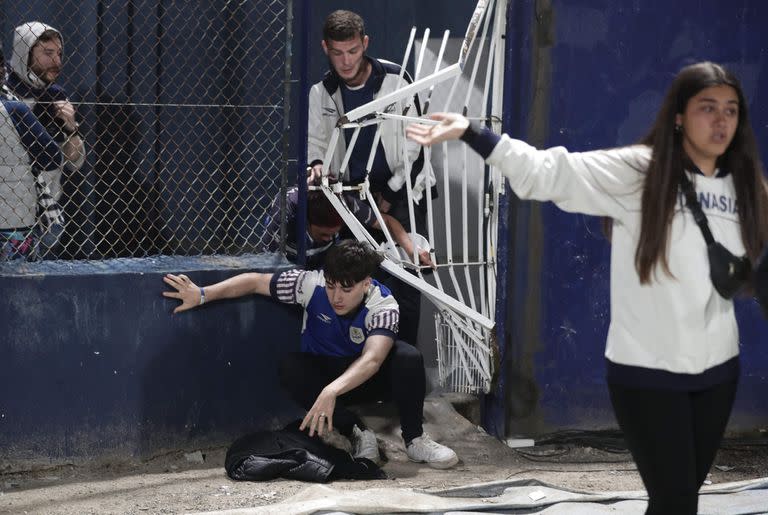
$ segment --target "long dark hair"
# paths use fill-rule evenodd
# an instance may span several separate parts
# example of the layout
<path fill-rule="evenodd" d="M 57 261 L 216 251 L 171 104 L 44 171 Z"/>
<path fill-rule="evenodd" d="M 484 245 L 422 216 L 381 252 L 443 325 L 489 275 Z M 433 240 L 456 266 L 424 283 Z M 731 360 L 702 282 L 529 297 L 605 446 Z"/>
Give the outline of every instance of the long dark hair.
<path fill-rule="evenodd" d="M 683 149 L 681 133 L 675 129 L 676 115 L 684 113 L 689 100 L 705 88 L 722 85 L 732 86 L 738 96 L 738 123 L 733 139 L 723 155 L 718 158 L 718 167 L 726 170 L 732 174 L 735 189 L 742 241 L 749 257 L 755 262 L 768 239 L 768 193 L 753 131 L 749 122 L 747 105 L 741 86 L 735 77 L 720 65 L 709 62 L 702 62 L 682 68 L 671 85 L 651 130 L 640 142 L 652 147 L 652 156 L 643 185 L 640 235 L 635 255 L 635 265 L 642 284 L 650 283 L 653 270 L 660 263 L 664 272 L 671 276 L 667 258 L 670 225 L 673 217 L 682 174 L 688 159 Z"/>

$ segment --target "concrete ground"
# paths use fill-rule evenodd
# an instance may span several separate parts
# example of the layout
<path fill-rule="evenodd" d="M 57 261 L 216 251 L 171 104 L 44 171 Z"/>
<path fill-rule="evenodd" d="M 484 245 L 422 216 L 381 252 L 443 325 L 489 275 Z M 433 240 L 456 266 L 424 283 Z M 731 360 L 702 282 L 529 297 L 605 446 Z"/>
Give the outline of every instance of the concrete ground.
<path fill-rule="evenodd" d="M 284 480 L 257 483 L 232 481 L 226 477 L 223 466 L 226 448 L 214 448 L 188 453 L 174 453 L 138 463 L 71 466 L 0 473 L 0 514 L 106 514 L 179 513 L 243 508 L 267 505 L 282 501 L 311 486 L 307 483 Z M 378 433 L 380 447 L 388 461 L 382 466 L 390 479 L 375 481 L 336 481 L 332 485 L 335 489 L 356 490 L 375 488 L 406 488 L 429 492 L 471 484 L 522 478 L 531 478 L 564 488 L 584 490 L 624 491 L 642 489 L 642 484 L 629 455 L 609 436 L 589 447 L 574 440 L 514 450 L 487 434 L 457 412 L 444 399 L 428 399 L 425 408 L 425 429 L 433 438 L 454 448 L 461 460 L 454 469 L 439 471 L 407 460 L 396 428 L 385 413 L 365 416 L 366 423 Z M 768 448 L 764 440 L 746 441 L 728 441 L 718 455 L 709 480 L 714 484 L 768 477 Z"/>

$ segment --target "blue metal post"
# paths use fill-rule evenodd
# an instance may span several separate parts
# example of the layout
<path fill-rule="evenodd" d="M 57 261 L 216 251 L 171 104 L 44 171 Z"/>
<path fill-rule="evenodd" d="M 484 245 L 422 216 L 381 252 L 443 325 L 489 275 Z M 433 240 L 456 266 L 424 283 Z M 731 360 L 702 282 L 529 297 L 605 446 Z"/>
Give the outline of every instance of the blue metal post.
<path fill-rule="evenodd" d="M 308 64 L 310 53 L 310 30 L 309 23 L 311 19 L 311 0 L 297 0 L 298 5 L 300 33 L 302 49 L 299 67 L 299 97 L 298 102 L 299 122 L 298 133 L 297 183 L 299 190 L 299 199 L 297 213 L 296 233 L 297 249 L 297 263 L 303 265 L 306 261 L 306 206 L 307 188 L 306 177 L 307 155 L 308 115 L 308 98 L 310 86 L 310 80 L 308 74 Z"/>

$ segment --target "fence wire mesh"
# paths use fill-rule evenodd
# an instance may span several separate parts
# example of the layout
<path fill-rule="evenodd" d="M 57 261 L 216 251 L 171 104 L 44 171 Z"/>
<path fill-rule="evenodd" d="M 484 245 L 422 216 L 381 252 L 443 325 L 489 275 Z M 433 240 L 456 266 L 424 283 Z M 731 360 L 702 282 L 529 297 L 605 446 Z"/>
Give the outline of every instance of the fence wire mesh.
<path fill-rule="evenodd" d="M 159 255 L 236 255 L 263 250 L 263 223 L 273 199 L 282 197 L 281 185 L 287 170 L 286 140 L 287 90 L 290 0 L 190 2 L 65 0 L 58 2 L 21 0 L 5 3 L 0 16 L 6 73 L 5 98 L 23 99 L 64 153 L 82 153 L 76 139 L 84 141 L 84 163 L 75 158 L 58 168 L 45 162 L 52 150 L 33 146 L 45 141 L 18 105 L 4 100 L 0 116 L 0 240 L 5 260 L 34 251 L 45 259 L 97 259 Z M 61 62 L 56 59 L 56 48 L 48 48 L 40 26 L 32 21 L 40 21 L 58 30 L 63 44 Z M 80 128 L 75 131 L 59 102 L 68 99 Z M 56 218 L 55 202 L 60 203 L 64 218 Z"/>

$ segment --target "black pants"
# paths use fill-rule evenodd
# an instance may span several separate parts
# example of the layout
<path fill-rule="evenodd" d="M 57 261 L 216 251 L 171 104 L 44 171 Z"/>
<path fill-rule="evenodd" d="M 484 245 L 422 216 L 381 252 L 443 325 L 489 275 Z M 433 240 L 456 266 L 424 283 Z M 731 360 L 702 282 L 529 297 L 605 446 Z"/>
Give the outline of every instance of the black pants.
<path fill-rule="evenodd" d="M 623 433 L 649 496 L 649 501 L 646 514 L 671 514 L 677 515 L 696 514 L 698 505 L 698 491 L 706 478 L 722 439 L 735 397 L 738 382 L 734 380 L 702 391 L 690 392 L 630 388 L 609 383 L 609 392 L 618 423 Z"/>
<path fill-rule="evenodd" d="M 378 372 L 358 387 L 340 396 L 337 400 L 333 416 L 334 426 L 344 435 L 351 436 L 353 425 L 364 428 L 362 421 L 346 407 L 353 404 L 377 401 L 394 401 L 399 413 L 403 439 L 408 443 L 414 438 L 421 436 L 423 430 L 422 425 L 423 405 L 426 389 L 426 383 L 423 357 L 417 349 L 401 341 L 396 341 Z M 299 352 L 287 354 L 280 363 L 280 378 L 281 384 L 295 401 L 308 411 L 311 407 L 322 389 L 342 374 L 356 358 L 321 356 Z"/>

